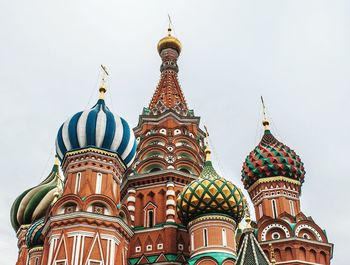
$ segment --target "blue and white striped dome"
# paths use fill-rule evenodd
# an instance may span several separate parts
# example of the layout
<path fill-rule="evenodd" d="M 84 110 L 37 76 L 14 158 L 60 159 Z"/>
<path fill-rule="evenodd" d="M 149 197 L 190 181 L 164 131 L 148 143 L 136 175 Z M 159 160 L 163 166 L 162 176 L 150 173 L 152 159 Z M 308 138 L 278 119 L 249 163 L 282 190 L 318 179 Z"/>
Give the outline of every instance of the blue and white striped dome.
<path fill-rule="evenodd" d="M 99 99 L 95 106 L 88 110 L 79 112 L 74 115 L 65 122 L 59 129 L 56 141 L 56 152 L 61 161 L 64 158 L 65 154 L 70 151 L 88 147 L 95 147 L 117 153 L 126 165 L 129 166 L 133 161 L 135 157 L 137 144 L 136 143 L 134 134 L 126 121 L 122 118 L 112 113 L 106 105 L 104 99 Z"/>

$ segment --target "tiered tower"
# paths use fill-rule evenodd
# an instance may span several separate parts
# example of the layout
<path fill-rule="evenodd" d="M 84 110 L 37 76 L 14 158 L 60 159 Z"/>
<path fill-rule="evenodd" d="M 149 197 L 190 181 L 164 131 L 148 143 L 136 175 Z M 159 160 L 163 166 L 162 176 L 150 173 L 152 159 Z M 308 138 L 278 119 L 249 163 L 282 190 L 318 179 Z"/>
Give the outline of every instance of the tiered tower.
<path fill-rule="evenodd" d="M 42 232 L 45 237 L 43 259 L 43 264 L 50 264 L 61 265 L 72 264 L 76 265 L 81 264 L 97 265 L 104 264 L 127 264 L 127 259 L 130 239 L 133 233 L 129 226 L 131 222 L 128 211 L 120 202 L 120 186 L 122 178 L 128 164 L 131 164 L 135 156 L 136 142 L 132 131 L 124 119 L 112 113 L 105 104 L 104 97 L 106 90 L 104 80 L 100 90 L 100 98 L 93 108 L 78 113 L 69 118 L 59 129 L 56 142 L 56 151 L 62 163 L 62 168 L 65 178 L 62 196 L 57 200 L 47 214 L 45 223 Z"/>
<path fill-rule="evenodd" d="M 160 69 L 161 73 L 160 80 L 149 105 L 140 116 L 138 124 L 134 131 L 138 145 L 136 160 L 131 166 L 122 185 L 122 197 L 131 215 L 131 222 L 135 234 L 132 239 L 129 260 L 131 264 L 161 263 L 182 264 L 189 255 L 189 239 L 187 231 L 176 215 L 176 197 L 185 185 L 196 179 L 202 169 L 204 158 L 204 146 L 203 141 L 205 134 L 199 127 L 200 118 L 195 116 L 193 112 L 188 107 L 178 81 L 178 68 L 177 61 L 181 51 L 181 44 L 179 40 L 171 35 L 171 29 L 169 28 L 168 35 L 160 40 L 158 44 L 158 51 L 162 61 Z"/>
<path fill-rule="evenodd" d="M 272 134 L 269 127 L 269 122 L 264 114 L 263 127 L 264 125 L 264 134 L 259 144 L 255 148 L 247 157 L 244 163 L 242 171 L 242 180 L 254 205 L 256 217 L 258 225 L 257 230 L 257 239 L 267 255 L 270 243 L 273 247 L 277 264 L 330 264 L 330 260 L 332 256 L 333 245 L 329 243 L 325 232 L 315 223 L 311 217 L 307 217 L 301 210 L 300 199 L 302 185 L 304 181 L 305 171 L 299 156 L 290 148 L 276 139 Z"/>

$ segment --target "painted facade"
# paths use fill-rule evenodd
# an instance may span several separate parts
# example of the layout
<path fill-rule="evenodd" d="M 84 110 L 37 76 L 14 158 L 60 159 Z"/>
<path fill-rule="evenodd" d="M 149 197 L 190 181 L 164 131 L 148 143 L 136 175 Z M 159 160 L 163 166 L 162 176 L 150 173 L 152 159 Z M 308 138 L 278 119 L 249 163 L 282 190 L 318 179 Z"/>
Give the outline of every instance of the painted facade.
<path fill-rule="evenodd" d="M 300 194 L 305 175 L 304 166 L 299 156 L 291 149 L 276 139 L 271 133 L 268 120 L 264 117 L 265 132 L 259 145 L 247 156 L 242 169 L 242 181 L 254 206 L 256 221 L 251 220 L 247 200 L 240 189 L 233 183 L 220 176 L 213 167 L 207 132 L 200 128 L 200 119 L 188 106 L 178 80 L 179 67 L 177 63 L 182 47 L 180 41 L 171 35 L 170 28 L 168 35 L 159 41 L 157 48 L 162 61 L 160 81 L 148 106 L 144 107 L 136 127 L 132 130 L 126 120 L 111 112 L 104 102 L 106 70 L 99 90 L 100 97 L 95 105 L 90 109 L 76 113 L 59 127 L 56 142 L 56 161 L 48 177 L 36 187 L 24 191 L 14 202 L 11 211 L 11 222 L 18 239 L 18 265 L 127 265 L 150 264 L 227 265 L 260 264 L 329 264 L 332 257 L 333 245 L 329 243 L 325 231 L 301 211 Z M 60 166 L 64 177 L 58 174 Z"/>

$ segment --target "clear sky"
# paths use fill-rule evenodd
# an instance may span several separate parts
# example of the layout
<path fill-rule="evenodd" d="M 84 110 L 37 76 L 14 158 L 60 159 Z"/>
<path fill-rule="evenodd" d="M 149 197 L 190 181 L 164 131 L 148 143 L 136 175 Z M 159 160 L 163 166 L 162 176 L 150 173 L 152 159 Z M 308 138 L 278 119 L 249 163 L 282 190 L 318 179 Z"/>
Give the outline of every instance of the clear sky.
<path fill-rule="evenodd" d="M 262 134 L 260 95 L 264 96 L 274 135 L 295 150 L 302 158 L 307 172 L 302 195 L 302 210 L 326 230 L 330 241 L 335 243 L 333 264 L 349 265 L 348 248 L 350 210 L 346 196 L 350 182 L 348 163 L 350 143 L 349 131 L 350 95 L 350 1 L 265 0 L 251 1 L 187 1 L 116 1 L 68 0 L 52 1 L 12 1 L 0 0 L 0 90 L 2 102 L 0 117 L 1 130 L 0 241 L 1 264 L 14 264 L 17 257 L 16 236 L 10 225 L 9 213 L 13 200 L 24 190 L 37 184 L 48 174 L 53 162 L 55 137 L 59 127 L 69 116 L 94 104 L 98 96 L 99 64 L 106 64 L 110 73 L 107 103 L 113 111 L 119 114 L 135 126 L 143 107 L 148 105 L 159 78 L 160 59 L 156 50 L 157 41 L 166 33 L 168 12 L 172 17 L 175 35 L 183 42 L 183 50 L 179 62 L 179 78 L 188 103 L 209 129 L 217 167 L 222 174 L 241 186 L 240 177 L 241 166 L 246 156 L 258 142 Z"/>

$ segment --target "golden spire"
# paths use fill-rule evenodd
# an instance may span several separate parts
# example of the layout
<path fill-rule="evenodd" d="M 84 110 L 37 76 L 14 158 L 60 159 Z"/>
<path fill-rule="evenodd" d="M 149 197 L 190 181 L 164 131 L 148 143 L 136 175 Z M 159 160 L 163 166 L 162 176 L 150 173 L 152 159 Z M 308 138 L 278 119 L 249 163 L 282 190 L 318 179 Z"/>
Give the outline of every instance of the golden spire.
<path fill-rule="evenodd" d="M 274 249 L 271 243 L 269 244 L 270 250 L 270 261 L 272 265 L 275 265 L 276 263 L 275 255 L 274 250 Z"/>
<path fill-rule="evenodd" d="M 56 190 L 53 194 L 53 199 L 51 203 L 51 205 L 55 204 L 57 200 L 58 200 L 61 195 L 63 191 L 63 182 L 59 174 L 59 172 L 57 169 L 56 176 L 57 181 L 56 186 Z M 54 164 L 55 166 L 59 166 L 59 160 L 57 155 L 55 155 L 55 160 Z"/>
<path fill-rule="evenodd" d="M 205 161 L 211 161 L 211 151 L 209 145 L 209 134 L 206 126 L 204 126 L 205 130 L 206 133 L 204 134 L 206 135 L 205 140 L 205 152 L 206 156 Z"/>
<path fill-rule="evenodd" d="M 55 165 L 59 166 L 59 162 L 58 155 L 55 155 L 55 159 L 54 164 Z"/>
<path fill-rule="evenodd" d="M 244 200 L 244 205 L 245 219 L 246 225 L 245 229 L 252 229 L 251 222 L 251 218 L 248 204 L 246 198 L 242 199 Z"/>
<path fill-rule="evenodd" d="M 169 19 L 168 28 L 168 36 L 170 37 L 171 36 L 172 28 L 172 23 L 170 15 L 168 13 L 168 21 Z"/>
<path fill-rule="evenodd" d="M 106 77 L 110 75 L 109 74 L 107 71 L 106 67 L 103 65 L 101 65 L 101 67 L 103 71 L 103 73 L 101 85 L 99 89 L 100 94 L 99 97 L 100 99 L 104 99 L 105 98 L 105 94 L 107 89 L 106 88 Z"/>
<path fill-rule="evenodd" d="M 266 109 L 262 95 L 261 97 L 262 104 L 263 110 L 263 119 L 262 123 L 264 127 L 264 129 L 265 131 L 270 130 L 269 124 L 270 124 L 267 118 L 266 111 Z"/>

